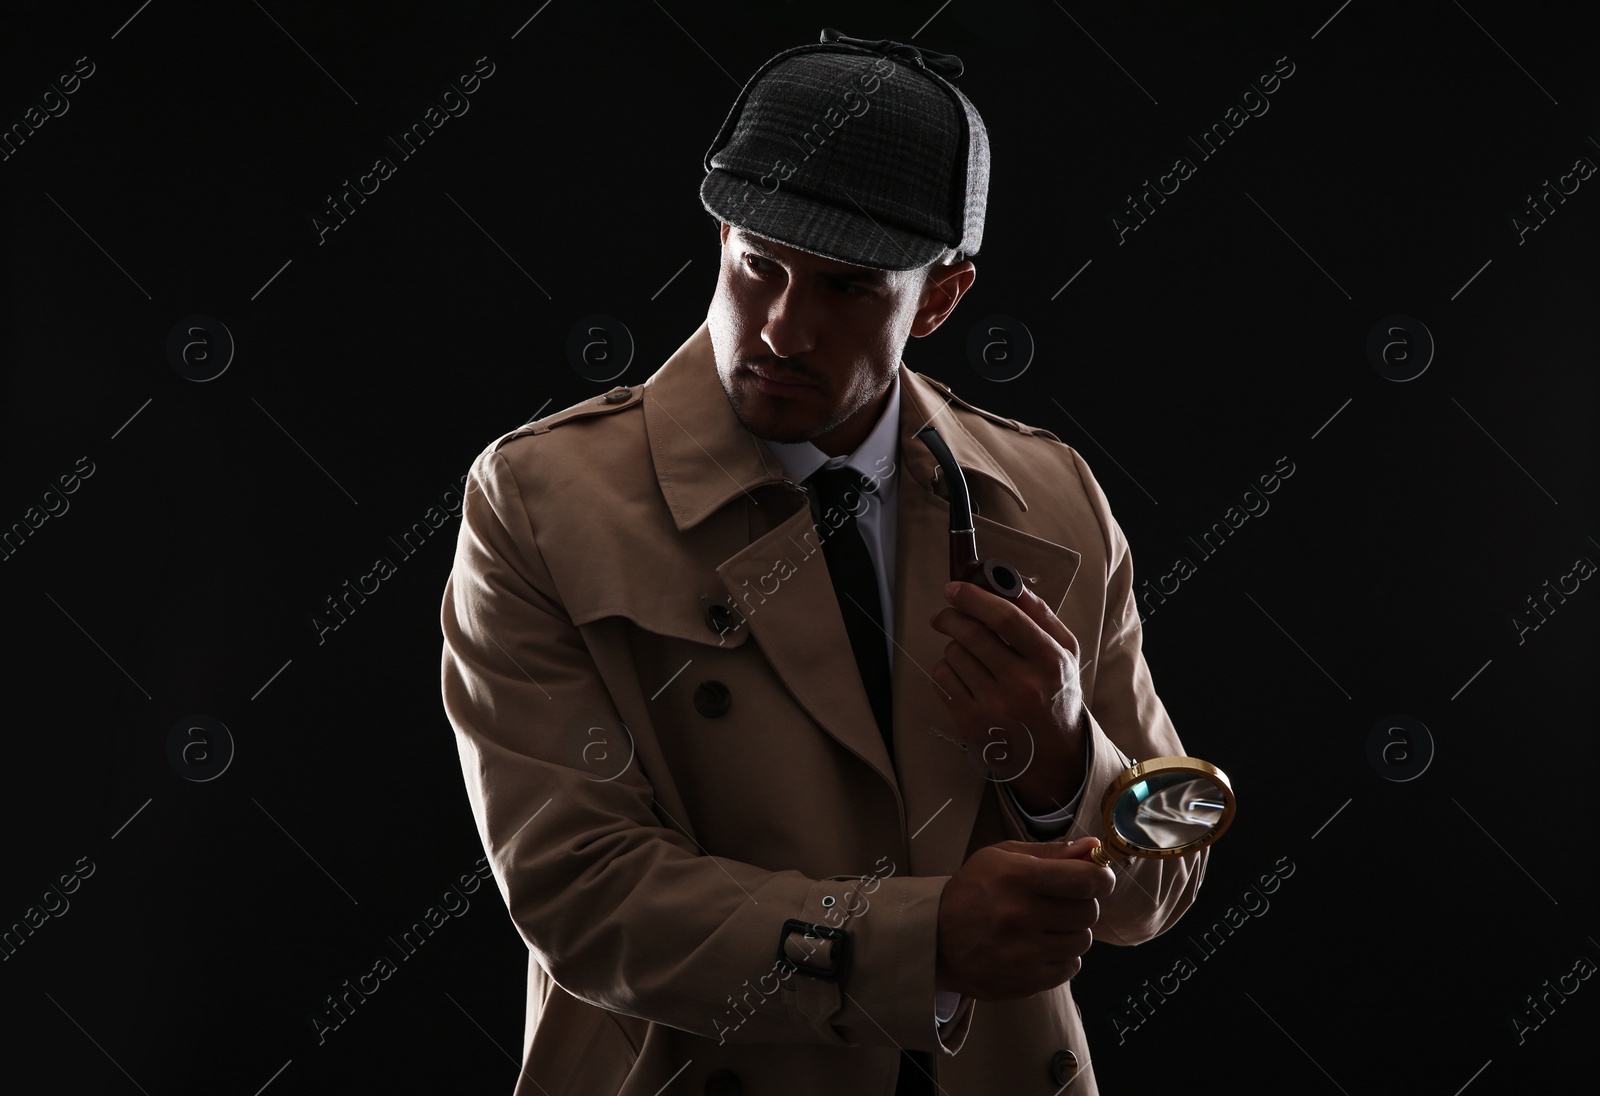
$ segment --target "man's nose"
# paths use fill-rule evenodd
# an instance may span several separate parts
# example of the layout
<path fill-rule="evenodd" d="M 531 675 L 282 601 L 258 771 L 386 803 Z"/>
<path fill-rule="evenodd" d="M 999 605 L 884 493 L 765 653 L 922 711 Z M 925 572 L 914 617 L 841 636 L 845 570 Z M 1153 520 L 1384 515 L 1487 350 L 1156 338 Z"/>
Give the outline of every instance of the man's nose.
<path fill-rule="evenodd" d="M 791 280 L 772 302 L 769 311 L 767 322 L 762 331 L 762 338 L 773 354 L 781 359 L 810 353 L 814 348 L 816 330 L 821 318 L 818 313 L 818 303 L 813 295 L 802 289 L 798 289 Z"/>

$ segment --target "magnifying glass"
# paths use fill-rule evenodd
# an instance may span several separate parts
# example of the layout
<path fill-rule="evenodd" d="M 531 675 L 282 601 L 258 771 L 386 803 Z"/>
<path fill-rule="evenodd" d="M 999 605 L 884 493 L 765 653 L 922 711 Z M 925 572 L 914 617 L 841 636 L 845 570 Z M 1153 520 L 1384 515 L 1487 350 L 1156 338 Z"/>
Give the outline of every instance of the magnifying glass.
<path fill-rule="evenodd" d="M 1109 786 L 1102 801 L 1102 816 L 1108 838 L 1090 853 L 1094 861 L 1104 866 L 1128 857 L 1159 858 L 1181 856 L 1212 844 L 1229 828 L 1236 810 L 1236 800 L 1227 775 L 1214 765 L 1194 757 L 1167 756 L 1148 760 L 1130 767 Z"/>

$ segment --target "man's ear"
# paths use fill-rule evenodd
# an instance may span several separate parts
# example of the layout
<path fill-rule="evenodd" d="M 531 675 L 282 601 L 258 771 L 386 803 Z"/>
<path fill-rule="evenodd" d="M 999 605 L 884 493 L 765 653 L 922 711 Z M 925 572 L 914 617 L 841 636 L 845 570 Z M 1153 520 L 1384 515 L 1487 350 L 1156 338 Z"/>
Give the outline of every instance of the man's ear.
<path fill-rule="evenodd" d="M 923 337 L 935 330 L 942 324 L 976 279 L 975 266 L 969 259 L 954 263 L 935 266 L 926 273 L 918 308 L 909 333 L 913 337 Z"/>

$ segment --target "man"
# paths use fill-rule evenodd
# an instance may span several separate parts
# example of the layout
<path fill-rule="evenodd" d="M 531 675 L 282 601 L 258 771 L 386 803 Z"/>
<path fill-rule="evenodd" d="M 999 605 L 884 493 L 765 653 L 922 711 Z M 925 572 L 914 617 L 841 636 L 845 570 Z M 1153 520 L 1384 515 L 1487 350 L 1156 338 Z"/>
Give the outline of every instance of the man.
<path fill-rule="evenodd" d="M 1115 874 L 1088 858 L 1104 831 L 1099 799 L 1131 760 L 1184 752 L 1143 662 L 1129 547 L 1081 456 L 1049 433 L 972 407 L 900 361 L 905 342 L 940 327 L 973 282 L 987 196 L 988 142 L 978 113 L 953 84 L 958 58 L 824 32 L 821 44 L 780 52 L 747 83 L 707 157 L 701 202 L 719 224 L 723 264 L 707 320 L 650 379 L 560 411 L 499 438 L 475 461 L 443 612 L 443 692 L 479 832 L 530 958 L 524 1060 L 516 1095 L 704 1093 L 774 1096 L 1097 1092 L 1087 1043 L 1069 984 L 1093 938 L 1134 945 L 1169 927 L 1195 898 L 1207 854 L 1124 862 Z M 916 432 L 931 423 L 950 448 L 970 488 L 981 552 L 1005 559 L 1026 581 L 1016 602 L 949 578 L 949 482 Z"/>

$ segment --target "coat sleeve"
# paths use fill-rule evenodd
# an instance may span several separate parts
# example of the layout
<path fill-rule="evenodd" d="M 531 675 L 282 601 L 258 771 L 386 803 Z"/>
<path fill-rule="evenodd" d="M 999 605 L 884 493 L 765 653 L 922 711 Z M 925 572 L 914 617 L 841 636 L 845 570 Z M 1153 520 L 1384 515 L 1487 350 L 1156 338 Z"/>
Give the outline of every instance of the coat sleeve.
<path fill-rule="evenodd" d="M 581 528 L 541 529 L 505 454 L 491 447 L 471 467 L 454 562 L 441 605 L 443 703 L 455 734 L 471 810 L 504 902 L 533 958 L 565 992 L 590 1004 L 724 1042 L 899 1046 L 931 1051 L 940 1047 L 933 1014 L 937 908 L 946 877 L 809 877 L 796 870 L 773 870 L 707 853 L 658 800 L 642 760 L 612 778 L 597 779 L 581 755 L 587 727 L 623 734 L 619 712 L 580 628 L 574 625 L 538 546 L 539 537 L 583 536 Z M 842 931 L 849 937 L 842 981 L 824 982 L 777 960 L 781 929 L 789 918 Z M 833 966 L 840 945 L 832 937 L 787 937 L 787 958 L 823 968 Z"/>
<path fill-rule="evenodd" d="M 1092 757 L 1078 810 L 1070 829 L 1052 840 L 1065 842 L 1089 834 L 1107 844 L 1107 833 L 1101 814 L 1101 801 L 1109 785 L 1136 761 L 1186 753 L 1158 695 L 1142 652 L 1142 629 L 1133 590 L 1133 566 L 1129 543 L 1110 511 L 1108 500 L 1080 455 L 1068 448 L 1105 543 L 1105 574 L 1079 574 L 1077 581 L 1101 581 L 1106 589 L 1097 649 L 1079 652 L 1084 667 L 1094 660 L 1093 690 L 1085 699 Z M 1141 944 L 1172 927 L 1193 902 L 1202 880 L 1210 848 L 1178 857 L 1158 859 L 1128 858 L 1115 864 L 1116 883 L 1113 893 L 1101 902 L 1100 918 L 1093 931 L 1096 939 L 1119 945 Z M 1041 840 L 1029 828 L 1010 795 L 998 795 L 1009 828 L 1019 840 Z"/>

